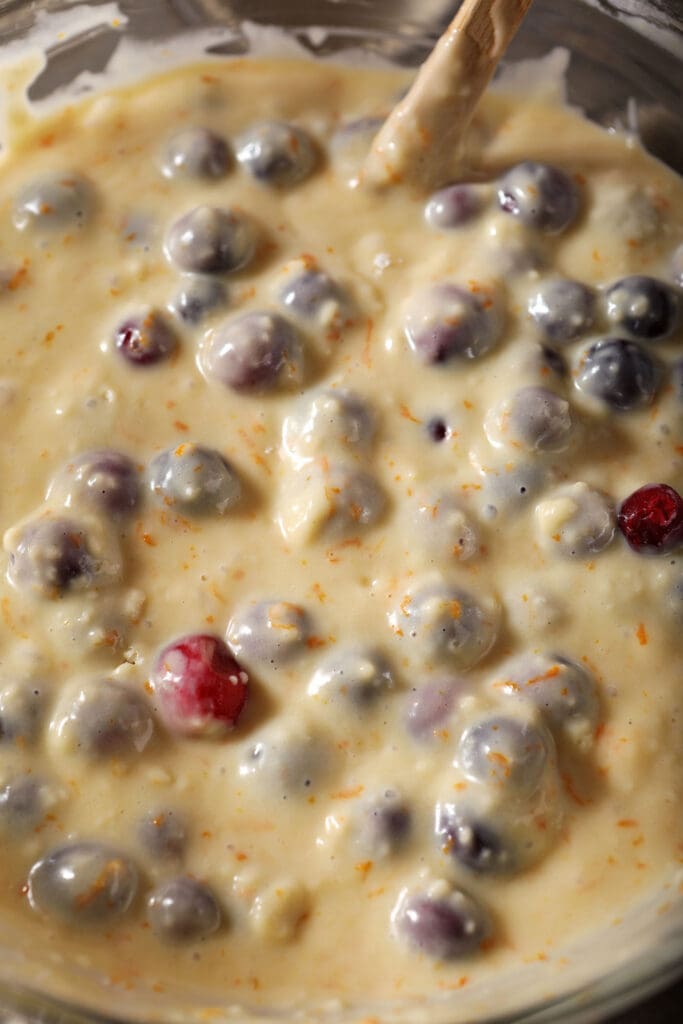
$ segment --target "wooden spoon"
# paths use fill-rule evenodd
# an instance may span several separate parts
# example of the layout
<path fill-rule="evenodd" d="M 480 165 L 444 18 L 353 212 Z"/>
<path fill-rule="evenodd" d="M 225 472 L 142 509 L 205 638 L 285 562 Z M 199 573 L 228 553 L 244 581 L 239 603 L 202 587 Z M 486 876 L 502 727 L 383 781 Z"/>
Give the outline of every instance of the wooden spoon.
<path fill-rule="evenodd" d="M 420 70 L 416 79 L 406 96 L 393 110 L 376 137 L 364 166 L 363 181 L 376 186 L 404 184 L 430 189 L 443 184 L 452 176 L 455 156 L 479 100 L 533 0 L 464 0 L 455 17 Z"/>

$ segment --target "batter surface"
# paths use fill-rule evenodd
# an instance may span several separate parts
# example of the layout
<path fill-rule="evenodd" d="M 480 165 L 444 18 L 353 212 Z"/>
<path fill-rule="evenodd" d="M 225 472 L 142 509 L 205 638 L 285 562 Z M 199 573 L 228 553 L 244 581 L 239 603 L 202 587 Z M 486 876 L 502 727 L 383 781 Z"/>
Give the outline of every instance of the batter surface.
<path fill-rule="evenodd" d="M 505 967 L 561 958 L 567 941 L 609 924 L 674 878 L 681 859 L 680 635 L 683 618 L 683 377 L 681 315 L 683 186 L 628 138 L 605 134 L 559 106 L 502 95 L 488 96 L 474 124 L 460 184 L 431 196 L 364 187 L 360 166 L 373 134 L 406 82 L 402 73 L 257 59 L 191 67 L 15 125 L 0 167 L 1 473 L 5 571 L 0 586 L 0 819 L 2 916 L 23 951 L 95 971 L 113 988 L 161 993 L 175 984 L 200 991 L 206 1001 L 258 1004 L 408 999 L 467 987 Z"/>

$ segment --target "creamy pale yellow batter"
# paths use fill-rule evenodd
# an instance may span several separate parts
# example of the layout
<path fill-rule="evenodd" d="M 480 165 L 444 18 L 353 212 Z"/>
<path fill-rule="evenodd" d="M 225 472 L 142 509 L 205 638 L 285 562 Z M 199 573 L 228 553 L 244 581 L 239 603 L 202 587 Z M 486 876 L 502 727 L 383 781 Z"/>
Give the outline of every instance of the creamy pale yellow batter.
<path fill-rule="evenodd" d="M 683 487 L 680 319 L 662 340 L 632 341 L 654 359 L 654 384 L 638 407 L 619 412 L 581 385 L 587 347 L 599 337 L 623 335 L 606 310 L 607 287 L 629 274 L 665 280 L 678 302 L 671 262 L 683 225 L 682 183 L 625 137 L 607 135 L 560 107 L 500 95 L 487 97 L 472 130 L 465 180 L 477 183 L 477 212 L 455 228 L 435 228 L 423 214 L 428 196 L 366 187 L 357 169 L 373 128 L 358 121 L 385 115 L 406 82 L 403 74 L 306 63 L 251 60 L 192 67 L 16 125 L 0 168 L 1 512 L 7 575 L 0 585 L 0 817 L 2 918 L 34 959 L 91 969 L 111 988 L 157 995 L 185 986 L 207 1003 L 389 1002 L 467 988 L 503 969 L 542 959 L 558 970 L 570 940 L 610 924 L 663 885 L 673 899 L 681 854 L 681 553 L 635 553 L 616 529 L 614 508 L 644 483 Z M 191 633 L 225 637 L 249 678 L 247 703 L 233 730 L 173 719 L 164 707 L 156 660 L 162 647 Z M 111 914 L 112 860 L 67 912 L 55 911 L 33 867 L 62 846 L 82 841 L 106 843 L 137 866 L 139 883 L 120 913 Z M 500 207 L 496 193 L 505 171 L 524 160 L 547 161 L 569 175 L 578 205 L 560 231 L 531 225 Z M 475 900 L 473 948 L 443 956 L 411 946 L 402 915 L 414 892 L 440 897 L 456 888 Z M 154 888 L 178 876 L 201 880 L 212 894 L 206 937 L 171 943 L 150 927 Z M 547 350 L 530 309 L 545 282 L 561 274 L 594 289 L 593 324 Z M 286 319 L 280 370 L 255 388 L 228 357 L 235 319 L 253 311 Z M 287 141 L 302 180 L 256 181 L 241 148 L 254 124 L 274 119 L 294 124 L 315 142 Z M 113 516 L 98 504 L 74 461 L 81 452 L 112 448 L 133 459 L 140 494 Z M 473 354 L 430 365 L 409 344 L 445 303 L 447 324 L 474 316 Z M 230 244 L 218 269 L 192 249 L 192 224 L 173 225 L 199 206 L 228 211 Z M 225 458 L 209 497 L 186 476 L 171 495 L 164 477 L 196 444 Z M 197 126 L 222 136 L 212 170 L 195 174 L 178 133 Z M 443 824 L 453 806 L 464 807 L 498 834 L 499 850 Z M 106 679 L 128 688 L 134 710 L 80 711 Z M 161 346 L 158 363 L 131 364 L 116 346 L 138 316 L 143 345 Z M 518 729 L 509 747 L 477 746 L 478 728 L 493 716 Z M 328 275 L 322 299 L 297 309 L 295 282 L 316 269 Z M 70 564 L 55 568 L 54 536 L 36 542 L 35 527 L 65 520 Z M 201 259 L 207 275 L 201 312 L 187 313 L 188 264 Z M 582 703 L 560 688 L 537 700 L 535 687 L 552 685 L 567 670 L 587 681 Z M 148 837 L 179 821 L 163 857 Z M 65 209 L 33 184 L 52 174 Z M 39 782 L 21 804 L 10 791 L 24 777 Z M 523 411 L 538 398 L 542 423 Z M 470 843 L 470 864 L 452 849 Z M 443 283 L 462 289 L 444 298 Z"/>

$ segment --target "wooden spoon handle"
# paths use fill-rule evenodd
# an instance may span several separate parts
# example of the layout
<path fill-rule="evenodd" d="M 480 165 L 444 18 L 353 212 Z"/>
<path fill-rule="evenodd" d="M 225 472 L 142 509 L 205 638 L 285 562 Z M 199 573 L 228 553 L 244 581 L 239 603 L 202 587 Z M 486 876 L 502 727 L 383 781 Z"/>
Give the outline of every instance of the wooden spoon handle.
<path fill-rule="evenodd" d="M 404 99 L 394 109 L 377 135 L 364 167 L 363 181 L 378 186 L 405 184 L 430 188 L 443 184 L 453 172 L 455 155 L 481 96 L 533 0 L 464 0 L 451 24 L 439 40 Z"/>

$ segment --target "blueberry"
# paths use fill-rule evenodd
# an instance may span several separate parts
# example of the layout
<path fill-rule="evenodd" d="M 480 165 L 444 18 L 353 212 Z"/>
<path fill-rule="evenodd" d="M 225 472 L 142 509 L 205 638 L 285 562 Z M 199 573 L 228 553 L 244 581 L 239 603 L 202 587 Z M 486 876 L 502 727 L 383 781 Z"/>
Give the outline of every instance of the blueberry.
<path fill-rule="evenodd" d="M 333 652 L 318 668 L 308 686 L 308 693 L 337 708 L 350 708 L 360 711 L 370 710 L 393 689 L 394 683 L 389 665 L 381 654 L 369 649 L 347 649 Z"/>
<path fill-rule="evenodd" d="M 366 855 L 373 860 L 384 860 L 400 851 L 407 843 L 411 830 L 411 814 L 409 806 L 399 793 L 392 789 L 387 789 L 356 805 L 353 823 L 356 841 Z"/>
<path fill-rule="evenodd" d="M 420 741 L 431 740 L 439 729 L 444 729 L 455 706 L 461 686 L 457 679 L 447 677 L 442 679 L 431 680 L 414 689 L 407 706 L 405 721 L 408 733 L 415 739 Z"/>
<path fill-rule="evenodd" d="M 560 380 L 564 380 L 567 376 L 567 367 L 563 357 L 558 351 L 550 346 L 543 345 L 538 347 L 538 359 L 540 372 L 546 376 L 548 370 Z"/>
<path fill-rule="evenodd" d="M 535 511 L 541 542 L 546 550 L 567 557 L 589 557 L 605 549 L 613 540 L 616 528 L 616 513 L 613 503 L 606 495 L 588 486 L 585 482 L 580 481 L 574 484 L 563 486 L 537 504 Z"/>
<path fill-rule="evenodd" d="M 370 149 L 373 140 L 383 123 L 383 118 L 374 116 L 366 116 L 342 123 L 335 131 L 330 141 L 330 149 L 333 161 L 338 171 L 353 182 L 357 181 L 362 164 Z"/>
<path fill-rule="evenodd" d="M 426 205 L 424 213 L 427 224 L 435 230 L 449 229 L 458 227 L 473 220 L 482 210 L 484 203 L 482 189 L 470 184 L 454 184 L 440 190 L 430 197 Z"/>
<path fill-rule="evenodd" d="M 137 506 L 139 497 L 138 473 L 135 465 L 129 457 L 115 450 L 104 449 L 80 453 L 67 462 L 53 479 L 48 491 L 48 499 L 59 497 L 67 507 L 83 502 L 114 517 L 122 517 L 131 514 Z"/>
<path fill-rule="evenodd" d="M 172 224 L 167 234 L 165 246 L 168 257 L 181 271 L 199 273 L 227 273 L 241 269 L 251 260 L 255 247 L 255 232 L 253 226 L 243 214 L 238 211 L 201 205 L 182 216 Z"/>
<path fill-rule="evenodd" d="M 58 847 L 33 865 L 28 878 L 28 896 L 34 909 L 75 926 L 109 925 L 124 916 L 133 904 L 138 891 L 138 872 L 130 858 L 120 850 L 95 841 L 78 841 Z"/>
<path fill-rule="evenodd" d="M 417 528 L 417 539 L 424 550 L 442 562 L 464 562 L 474 557 L 480 551 L 480 538 L 478 528 L 463 508 L 456 495 L 447 492 L 438 493 L 419 504 L 415 518 L 415 524 Z"/>
<path fill-rule="evenodd" d="M 90 758 L 133 757 L 142 753 L 148 745 L 154 733 L 154 722 L 149 704 L 143 696 L 128 685 L 114 680 L 94 680 L 81 688 L 73 699 L 68 699 L 58 708 L 53 720 L 52 728 L 72 746 Z"/>
<path fill-rule="evenodd" d="M 379 116 L 371 115 L 366 115 L 342 123 L 335 131 L 333 138 L 333 149 L 337 140 L 343 145 L 344 141 L 348 139 L 356 139 L 360 136 L 365 137 L 369 143 L 384 124 L 384 118 Z"/>
<path fill-rule="evenodd" d="M 241 485 L 233 469 L 218 451 L 190 442 L 184 442 L 162 452 L 151 461 L 148 471 L 149 488 L 160 504 L 190 514 L 216 513 L 223 514 L 237 503 L 240 497 Z"/>
<path fill-rule="evenodd" d="M 69 519 L 49 519 L 45 518 L 32 521 L 12 532 L 4 541 L 9 553 L 8 578 L 13 585 L 22 590 L 32 591 L 43 597 L 58 598 L 75 586 L 92 586 L 98 574 L 98 562 L 92 555 L 85 529 L 76 522 Z"/>
<path fill-rule="evenodd" d="M 487 264 L 490 268 L 489 272 L 504 281 L 513 281 L 517 278 L 531 276 L 534 280 L 547 267 L 548 261 L 537 241 L 519 235 L 518 223 L 512 222 L 516 233 L 507 238 L 499 232 L 491 236 L 486 252 Z"/>
<path fill-rule="evenodd" d="M 494 346 L 500 337 L 501 324 L 494 300 L 489 296 L 478 296 L 457 285 L 445 283 L 433 286 L 411 298 L 404 320 L 404 330 L 409 344 L 419 361 L 428 365 L 436 365 L 455 360 L 473 359 L 482 356 Z"/>
<path fill-rule="evenodd" d="M 497 788 L 504 787 L 507 799 L 513 796 L 528 796 L 534 794 L 539 788 L 552 751 L 552 738 L 543 728 L 522 720 L 495 714 L 478 721 L 463 732 L 458 745 L 457 761 L 469 780 Z"/>
<path fill-rule="evenodd" d="M 667 606 L 671 614 L 674 621 L 678 624 L 683 624 L 683 574 L 681 574 L 674 582 L 669 592 Z"/>
<path fill-rule="evenodd" d="M 593 327 L 595 311 L 595 294 L 589 287 L 579 282 L 564 278 L 552 278 L 542 283 L 538 289 L 529 297 L 527 308 L 541 334 L 547 341 L 557 344 L 563 344 L 575 340 L 588 332 Z"/>
<path fill-rule="evenodd" d="M 271 186 L 284 187 L 295 185 L 310 175 L 317 162 L 316 146 L 310 136 L 299 127 L 276 121 L 267 121 L 252 126 L 240 135 L 236 142 L 236 152 L 239 163 L 258 181 Z"/>
<path fill-rule="evenodd" d="M 10 836 L 25 834 L 35 829 L 43 819 L 46 807 L 43 784 L 31 775 L 24 774 L 12 778 L 0 787 L 0 832 Z"/>
<path fill-rule="evenodd" d="M 328 776 L 331 768 L 331 752 L 329 746 L 321 736 L 300 723 L 290 726 L 284 723 L 263 733 L 260 739 L 248 749 L 239 767 L 239 773 L 242 778 L 251 778 L 262 786 L 262 793 L 274 799 L 303 798 L 315 792 Z"/>
<path fill-rule="evenodd" d="M 195 276 L 185 283 L 169 305 L 170 310 L 187 324 L 197 325 L 209 315 L 228 304 L 228 293 L 223 283 L 218 279 L 211 277 Z"/>
<path fill-rule="evenodd" d="M 674 393 L 675 397 L 679 404 L 683 405 L 683 358 L 682 358 L 675 361 L 671 367 L 671 373 Z"/>
<path fill-rule="evenodd" d="M 287 455 L 299 466 L 323 456 L 327 457 L 337 449 L 343 456 L 367 451 L 375 433 L 375 419 L 366 402 L 354 392 L 339 388 L 326 388 L 307 393 L 290 414 L 285 418 L 283 426 L 283 446 Z"/>
<path fill-rule="evenodd" d="M 498 829 L 491 823 L 482 819 L 468 809 L 451 803 L 439 803 L 436 808 L 435 829 L 437 839 L 444 853 L 468 870 L 478 874 L 506 874 L 514 871 L 517 865 L 513 852 Z"/>
<path fill-rule="evenodd" d="M 436 443 L 440 443 L 448 438 L 451 434 L 447 421 L 441 417 L 432 417 L 426 424 L 426 430 L 430 439 Z"/>
<path fill-rule="evenodd" d="M 163 808 L 150 811 L 140 820 L 137 833 L 141 846 L 156 859 L 166 861 L 178 860 L 183 856 L 187 843 L 187 829 L 182 817 L 175 811 Z"/>
<path fill-rule="evenodd" d="M 162 941 L 172 943 L 187 943 L 200 941 L 219 929 L 222 921 L 221 910 L 214 894 L 207 885 L 187 876 L 181 876 L 167 881 L 156 887 L 148 898 L 147 907 L 149 923 L 154 934 Z"/>
<path fill-rule="evenodd" d="M 131 317 L 119 325 L 114 335 L 114 346 L 119 355 L 134 366 L 151 366 L 168 359 L 176 350 L 178 343 L 177 336 L 163 315 L 154 309 L 145 314 Z"/>
<path fill-rule="evenodd" d="M 272 389 L 278 385 L 296 383 L 301 376 L 302 349 L 298 333 L 290 322 L 280 315 L 263 311 L 245 313 L 226 321 L 213 331 L 202 354 L 202 367 L 207 377 L 214 379 L 238 392 L 251 392 Z"/>
<path fill-rule="evenodd" d="M 567 733 L 576 739 L 587 738 L 592 741 L 600 715 L 600 704 L 596 682 L 593 676 L 586 668 L 561 655 L 523 655 L 508 665 L 496 676 L 494 684 L 496 691 L 535 704 L 551 728 Z"/>
<path fill-rule="evenodd" d="M 36 179 L 23 188 L 15 202 L 13 212 L 13 222 L 19 230 L 33 228 L 42 232 L 71 227 L 79 227 L 84 224 L 94 205 L 94 195 L 91 184 L 80 175 L 64 171 L 65 172 L 50 172 Z"/>
<path fill-rule="evenodd" d="M 634 338 L 653 341 L 664 338 L 671 333 L 676 323 L 678 311 L 678 300 L 675 291 L 668 285 L 654 278 L 640 275 L 634 275 L 618 280 L 607 289 L 604 299 L 607 318 L 616 329 L 625 331 Z"/>
<path fill-rule="evenodd" d="M 479 904 L 471 896 L 460 890 L 438 885 L 436 895 L 429 892 L 403 893 L 392 914 L 393 932 L 400 941 L 418 952 L 438 960 L 450 960 L 462 958 L 476 953 L 490 933 L 490 925 L 487 916 Z"/>
<path fill-rule="evenodd" d="M 674 252 L 671 259 L 671 270 L 674 281 L 679 287 L 683 287 L 683 243 L 680 243 Z"/>
<path fill-rule="evenodd" d="M 345 155 L 349 147 L 355 148 L 360 147 L 358 154 L 365 157 L 372 141 L 383 125 L 385 118 L 378 115 L 366 115 L 343 122 L 335 129 L 331 142 L 331 148 L 334 155 L 340 154 Z"/>
<path fill-rule="evenodd" d="M 424 659 L 437 661 L 458 670 L 469 670 L 484 657 L 493 646 L 498 632 L 499 610 L 494 602 L 480 600 L 466 590 L 451 584 L 430 584 L 401 600 L 398 611 L 390 615 L 390 623 L 399 636 L 406 636 L 413 642 Z"/>
<path fill-rule="evenodd" d="M 489 507 L 493 507 L 499 512 L 515 510 L 523 507 L 538 495 L 546 484 L 547 470 L 536 460 L 507 464 L 499 468 L 491 468 L 483 471 L 484 491 Z"/>
<path fill-rule="evenodd" d="M 372 475 L 351 465 L 339 464 L 327 465 L 323 449 L 319 464 L 308 468 L 303 472 L 291 474 L 281 502 L 277 522 L 286 539 L 301 542 L 325 540 L 333 543 L 347 541 L 365 531 L 374 528 L 381 519 L 386 509 L 386 497 L 379 484 Z"/>
<path fill-rule="evenodd" d="M 594 342 L 581 354 L 575 382 L 580 390 L 601 400 L 614 409 L 621 412 L 633 410 L 651 404 L 659 387 L 661 374 L 658 366 L 640 346 L 632 341 L 611 337 Z"/>
<path fill-rule="evenodd" d="M 173 135 L 167 145 L 163 160 L 162 169 L 165 176 L 170 178 L 183 177 L 212 180 L 224 177 L 227 172 L 230 161 L 230 152 L 225 139 L 210 130 L 200 127 L 189 127 Z"/>
<path fill-rule="evenodd" d="M 291 275 L 279 292 L 278 297 L 281 304 L 294 316 L 306 321 L 323 325 L 340 325 L 340 320 L 350 312 L 350 301 L 342 287 L 326 273 L 318 269 L 309 268 Z"/>
<path fill-rule="evenodd" d="M 226 636 L 229 647 L 238 658 L 243 657 L 248 661 L 272 662 L 276 666 L 300 655 L 307 649 L 307 642 L 311 634 L 311 622 L 307 612 L 295 604 L 284 601 L 262 601 L 258 603 L 238 608 L 229 623 Z"/>
<path fill-rule="evenodd" d="M 545 387 L 529 386 L 520 389 L 487 413 L 484 426 L 488 440 L 496 448 L 508 448 L 534 453 L 563 451 L 568 447 L 573 427 L 569 403 L 563 398 Z"/>
<path fill-rule="evenodd" d="M 124 244 L 132 249 L 147 253 L 155 242 L 158 234 L 158 224 L 156 216 L 145 210 L 133 208 L 125 213 L 120 222 L 119 234 Z"/>
<path fill-rule="evenodd" d="M 324 495 L 326 506 L 324 514 L 324 527 L 322 532 L 331 539 L 347 537 L 361 529 L 374 526 L 381 519 L 386 507 L 385 496 L 375 478 L 368 473 L 346 466 L 332 466 L 325 475 Z"/>
<path fill-rule="evenodd" d="M 14 680 L 0 686 L 0 743 L 16 742 L 22 746 L 33 744 L 38 738 L 42 722 L 45 698 L 42 686 L 24 681 Z"/>
<path fill-rule="evenodd" d="M 579 209 L 579 196 L 576 188 L 570 177 L 560 169 L 538 162 L 526 161 L 511 168 L 500 181 L 497 192 L 500 209 L 517 218 L 525 225 L 552 234 L 562 232 L 576 219 Z"/>

